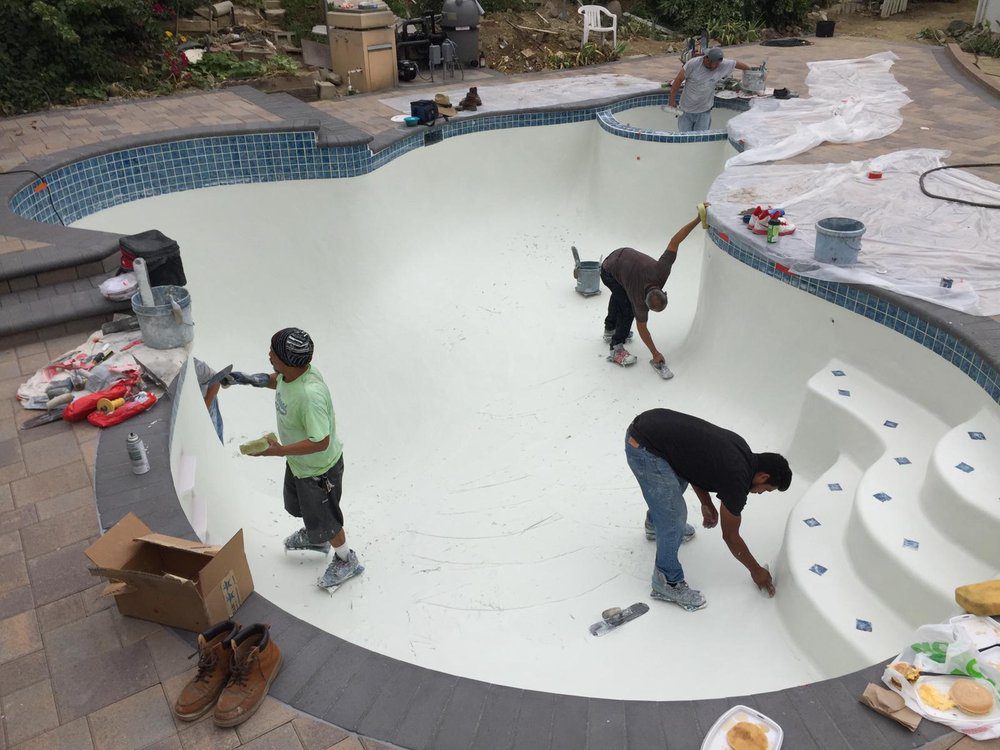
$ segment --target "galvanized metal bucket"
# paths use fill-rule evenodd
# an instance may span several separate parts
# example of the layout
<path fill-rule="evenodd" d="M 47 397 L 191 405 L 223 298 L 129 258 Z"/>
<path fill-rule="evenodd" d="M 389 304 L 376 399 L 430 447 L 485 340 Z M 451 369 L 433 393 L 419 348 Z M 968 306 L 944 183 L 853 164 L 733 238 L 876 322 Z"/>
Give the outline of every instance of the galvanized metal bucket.
<path fill-rule="evenodd" d="M 587 297 L 601 294 L 600 285 L 601 261 L 581 261 L 576 246 L 571 247 L 575 263 L 573 275 L 576 280 L 576 291 L 583 296 Z"/>

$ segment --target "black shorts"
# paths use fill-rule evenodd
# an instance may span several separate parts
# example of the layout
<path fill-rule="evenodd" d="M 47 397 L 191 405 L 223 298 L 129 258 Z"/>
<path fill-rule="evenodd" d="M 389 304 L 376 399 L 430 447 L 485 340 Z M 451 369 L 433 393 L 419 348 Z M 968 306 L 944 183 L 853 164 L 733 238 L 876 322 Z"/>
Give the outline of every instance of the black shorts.
<path fill-rule="evenodd" d="M 344 519 L 340 505 L 344 467 L 343 456 L 335 465 L 323 475 L 305 478 L 296 478 L 286 463 L 283 493 L 285 509 L 291 515 L 302 518 L 310 543 L 320 544 L 334 537 L 343 529 Z"/>

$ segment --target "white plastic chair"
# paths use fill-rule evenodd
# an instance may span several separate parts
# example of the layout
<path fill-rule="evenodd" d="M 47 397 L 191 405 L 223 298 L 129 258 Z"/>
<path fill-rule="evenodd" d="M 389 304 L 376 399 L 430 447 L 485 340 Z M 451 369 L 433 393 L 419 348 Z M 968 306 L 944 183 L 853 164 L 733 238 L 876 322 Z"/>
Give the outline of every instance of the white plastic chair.
<path fill-rule="evenodd" d="M 584 20 L 583 40 L 583 44 L 587 44 L 590 32 L 612 33 L 612 45 L 617 45 L 617 17 L 612 13 L 602 6 L 596 5 L 584 5 L 578 9 L 578 13 L 582 15 Z M 611 26 L 606 26 L 602 25 L 602 16 L 606 16 L 611 19 Z"/>

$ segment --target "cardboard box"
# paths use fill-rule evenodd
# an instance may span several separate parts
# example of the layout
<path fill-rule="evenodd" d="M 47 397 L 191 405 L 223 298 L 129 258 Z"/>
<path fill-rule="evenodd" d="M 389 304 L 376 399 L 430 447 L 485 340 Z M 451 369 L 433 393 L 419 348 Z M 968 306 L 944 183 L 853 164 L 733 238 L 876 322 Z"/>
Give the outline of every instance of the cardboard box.
<path fill-rule="evenodd" d="M 253 582 L 244 551 L 243 532 L 239 531 L 221 548 L 154 533 L 134 513 L 129 513 L 84 552 L 96 566 L 90 569 L 91 574 L 109 579 L 109 583 L 101 596 L 114 596 L 119 610 L 122 614 L 188 630 L 199 632 L 231 617 L 253 590 Z"/>

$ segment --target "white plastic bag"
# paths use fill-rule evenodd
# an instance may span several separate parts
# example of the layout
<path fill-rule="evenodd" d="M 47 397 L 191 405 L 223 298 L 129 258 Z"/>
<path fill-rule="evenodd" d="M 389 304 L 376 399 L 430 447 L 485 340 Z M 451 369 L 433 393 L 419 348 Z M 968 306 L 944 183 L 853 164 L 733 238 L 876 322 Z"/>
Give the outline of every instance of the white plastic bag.
<path fill-rule="evenodd" d="M 128 301 L 137 291 L 137 281 L 134 272 L 129 272 L 109 278 L 100 284 L 99 289 L 102 295 L 107 299 L 114 301 Z"/>
<path fill-rule="evenodd" d="M 883 675 L 883 684 L 903 697 L 907 706 L 922 716 L 979 740 L 1000 738 L 1000 694 L 997 687 L 1000 682 L 1000 674 L 981 658 L 979 650 L 963 631 L 956 629 L 952 624 L 920 626 L 911 642 L 892 663 L 905 662 L 923 671 L 970 678 L 991 692 L 994 698 L 994 706 L 990 714 L 979 717 L 956 710 L 940 710 L 927 707 L 918 695 L 918 688 L 923 682 L 942 683 L 938 690 L 946 695 L 950 678 L 922 677 L 917 684 L 911 684 L 889 664 Z"/>

